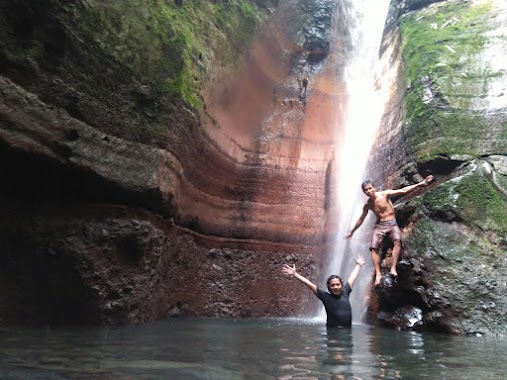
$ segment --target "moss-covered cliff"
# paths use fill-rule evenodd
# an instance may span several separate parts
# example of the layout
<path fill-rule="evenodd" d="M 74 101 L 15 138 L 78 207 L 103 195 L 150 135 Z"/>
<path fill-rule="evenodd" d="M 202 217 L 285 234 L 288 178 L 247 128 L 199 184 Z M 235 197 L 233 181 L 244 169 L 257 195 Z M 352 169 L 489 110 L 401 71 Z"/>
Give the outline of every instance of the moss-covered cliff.
<path fill-rule="evenodd" d="M 397 68 L 392 73 L 397 86 L 384 116 L 384 123 L 378 138 L 383 149 L 377 154 L 379 173 L 386 185 L 400 186 L 417 179 L 417 174 L 434 174 L 437 179 L 423 195 L 399 202 L 398 214 L 404 228 L 405 260 L 401 264 L 406 270 L 396 291 L 402 301 L 397 302 L 385 292 L 380 292 L 380 308 L 392 316 L 383 315 L 384 322 L 395 325 L 397 312 L 408 305 L 416 306 L 424 311 L 420 326 L 457 333 L 505 333 L 505 293 L 507 285 L 504 278 L 507 234 L 507 198 L 505 156 L 507 149 L 507 95 L 507 66 L 502 58 L 507 50 L 507 36 L 503 27 L 507 19 L 507 9 L 502 1 L 443 1 L 433 4 L 427 3 L 408 13 L 405 8 L 392 7 L 390 29 L 386 34 L 385 58 Z"/>
<path fill-rule="evenodd" d="M 467 156 L 471 158 L 507 150 L 505 120 L 491 112 L 489 103 L 502 95 L 491 88 L 492 84 L 504 76 L 503 68 L 490 60 L 485 60 L 481 53 L 497 42 L 497 37 L 491 34 L 496 26 L 493 16 L 498 11 L 491 2 L 470 3 L 466 2 L 445 2 L 402 17 L 400 23 L 406 80 L 406 141 L 417 161 L 430 161 L 442 156 L 456 158 Z"/>
<path fill-rule="evenodd" d="M 56 2 L 52 1 L 2 1 L 0 20 L 3 26 L 0 30 L 2 73 L 30 91 L 38 94 L 43 101 L 65 109 L 71 115 L 105 132 L 134 141 L 166 145 L 168 130 L 179 119 L 173 118 L 166 121 L 165 116 L 182 107 L 193 109 L 203 108 L 199 91 L 209 80 L 214 65 L 223 65 L 233 67 L 236 59 L 247 48 L 260 24 L 267 16 L 266 9 L 246 0 L 237 0 L 228 2 L 196 1 L 107 1 L 99 3 L 91 1 Z M 273 5 L 265 1 L 264 6 Z"/>

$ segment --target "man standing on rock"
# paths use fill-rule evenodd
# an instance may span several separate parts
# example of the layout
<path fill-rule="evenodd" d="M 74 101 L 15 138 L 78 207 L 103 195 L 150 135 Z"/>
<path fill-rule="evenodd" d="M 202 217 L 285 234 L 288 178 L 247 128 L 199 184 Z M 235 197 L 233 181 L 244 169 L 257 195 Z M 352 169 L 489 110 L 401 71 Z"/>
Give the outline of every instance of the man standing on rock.
<path fill-rule="evenodd" d="M 368 180 L 362 183 L 362 190 L 369 198 L 363 207 L 362 213 L 352 230 L 344 236 L 345 240 L 351 238 L 353 234 L 361 225 L 370 210 L 374 213 L 377 219 L 372 236 L 370 248 L 372 261 L 375 269 L 375 285 L 380 284 L 382 277 L 380 267 L 381 259 L 379 253 L 380 246 L 385 236 L 389 235 L 394 245 L 392 253 L 392 263 L 390 273 L 397 278 L 397 273 L 396 266 L 400 255 L 401 247 L 401 233 L 395 217 L 394 207 L 391 200 L 391 196 L 405 195 L 420 187 L 427 186 L 434 176 L 429 175 L 422 182 L 396 190 L 376 191 L 372 181 Z"/>
<path fill-rule="evenodd" d="M 327 286 L 328 292 L 321 289 L 315 284 L 305 277 L 296 272 L 295 265 L 284 264 L 282 270 L 283 274 L 294 277 L 310 289 L 323 303 L 327 314 L 327 327 L 346 327 L 351 326 L 352 320 L 352 313 L 349 296 L 355 283 L 360 269 L 365 262 L 365 258 L 359 255 L 356 259 L 356 265 L 345 284 L 338 275 L 331 275 L 327 280 Z"/>

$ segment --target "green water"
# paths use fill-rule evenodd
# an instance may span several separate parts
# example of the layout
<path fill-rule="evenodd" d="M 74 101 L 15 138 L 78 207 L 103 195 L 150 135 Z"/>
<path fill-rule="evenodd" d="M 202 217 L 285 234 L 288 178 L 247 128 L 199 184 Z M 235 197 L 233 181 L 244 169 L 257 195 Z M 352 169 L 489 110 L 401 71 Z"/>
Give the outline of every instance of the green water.
<path fill-rule="evenodd" d="M 327 330 L 321 322 L 308 322 L 296 320 L 171 319 L 137 326 L 39 329 L 15 328 L 0 330 L 0 379 L 99 379 L 110 380 L 194 379 L 198 380 L 275 379 L 461 379 L 507 379 L 507 338 L 489 337 L 458 337 L 434 334 L 394 331 L 355 324 L 351 329 Z"/>

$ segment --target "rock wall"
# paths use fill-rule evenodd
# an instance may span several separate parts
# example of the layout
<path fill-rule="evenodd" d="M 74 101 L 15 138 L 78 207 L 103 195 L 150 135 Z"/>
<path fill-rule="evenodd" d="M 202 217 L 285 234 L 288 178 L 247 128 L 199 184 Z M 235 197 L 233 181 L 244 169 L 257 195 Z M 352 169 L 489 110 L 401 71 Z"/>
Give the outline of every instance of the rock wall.
<path fill-rule="evenodd" d="M 312 305 L 300 288 L 280 276 L 281 263 L 295 260 L 307 276 L 316 275 L 333 231 L 332 162 L 336 134 L 337 104 L 343 101 L 342 86 L 333 77 L 341 62 L 330 64 L 330 24 L 341 12 L 335 1 L 191 1 L 161 2 L 29 1 L 0 1 L 0 168 L 4 176 L 0 188 L 0 323 L 114 323 L 137 322 L 174 315 L 227 316 L 307 315 Z"/>
<path fill-rule="evenodd" d="M 411 8 L 404 2 L 393 1 L 391 7 L 382 50 L 384 88 L 390 95 L 377 141 L 378 150 L 372 157 L 372 176 L 385 186 L 400 187 L 419 180 L 420 175 L 433 174 L 436 179 L 427 189 L 397 203 L 397 214 L 403 230 L 403 249 L 398 282 L 385 284 L 376 291 L 370 317 L 373 322 L 397 328 L 427 329 L 462 334 L 505 333 L 506 319 L 505 281 L 507 228 L 505 221 L 507 206 L 506 148 L 507 66 L 503 57 L 507 53 L 506 34 L 507 9 L 503 1 L 451 1 L 418 3 L 417 7 Z"/>
<path fill-rule="evenodd" d="M 259 317 L 309 314 L 314 301 L 296 284 L 280 276 L 280 265 L 294 261 L 305 275 L 317 279 L 335 228 L 334 174 L 338 164 L 333 161 L 346 102 L 341 75 L 349 44 L 341 2 L 326 0 L 141 2 L 41 1 L 0 1 L 0 166 L 3 176 L 0 192 L 0 323 L 134 323 L 177 315 Z M 380 54 L 383 66 L 377 84 L 389 99 L 370 164 L 372 179 L 386 187 L 402 187 L 431 172 L 437 180 L 424 191 L 396 202 L 402 232 L 404 248 L 397 283 L 386 282 L 374 291 L 369 313 L 371 322 L 396 328 L 427 329 L 463 334 L 505 333 L 506 247 L 506 101 L 505 30 L 507 11 L 502 1 L 467 1 L 392 1 Z M 340 31 L 338 39 L 331 37 L 331 26 Z"/>

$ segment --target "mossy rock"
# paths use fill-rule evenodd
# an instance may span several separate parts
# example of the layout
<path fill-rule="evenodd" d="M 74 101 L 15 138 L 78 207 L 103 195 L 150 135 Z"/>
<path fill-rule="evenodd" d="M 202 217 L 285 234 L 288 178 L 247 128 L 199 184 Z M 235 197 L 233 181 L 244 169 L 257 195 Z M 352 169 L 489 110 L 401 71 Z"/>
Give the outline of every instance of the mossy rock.
<path fill-rule="evenodd" d="M 479 105 L 481 97 L 486 96 L 490 83 L 502 75 L 490 68 L 481 58 L 480 54 L 489 41 L 488 33 L 493 26 L 489 21 L 496 11 L 492 2 L 478 2 L 446 1 L 403 16 L 400 20 L 403 57 L 405 68 L 406 91 L 405 98 L 406 121 L 405 132 L 407 146 L 416 161 L 421 162 L 429 161 L 443 155 L 467 155 L 473 157 L 506 151 L 507 147 L 506 131 L 500 127 L 505 124 L 505 118 L 493 121 Z"/>
<path fill-rule="evenodd" d="M 260 6 L 248 0 L 213 1 L 199 0 L 167 1 L 108 0 L 99 2 L 84 0 L 75 1 L 53 0 L 37 1 L 13 0 L 6 5 L 0 15 L 0 62 L 3 68 L 1 73 L 39 96 L 46 103 L 66 110 L 73 116 L 103 131 L 131 140 L 150 143 L 164 141 L 170 127 L 178 123 L 185 124 L 183 108 L 192 111 L 203 108 L 201 94 L 216 66 L 233 69 L 242 53 L 248 48 L 258 29 L 269 13 L 268 1 L 260 1 Z"/>
<path fill-rule="evenodd" d="M 439 185 L 423 195 L 408 202 L 404 207 L 418 210 L 411 218 L 416 221 L 409 235 L 405 236 L 403 243 L 405 255 L 431 269 L 426 274 L 425 282 L 445 298 L 446 310 L 440 311 L 447 316 L 446 322 L 450 331 L 470 334 L 478 332 L 483 333 L 506 333 L 507 317 L 504 312 L 507 307 L 507 301 L 504 296 L 507 289 L 504 273 L 507 269 L 507 219 L 507 198 L 489 178 L 487 164 L 471 165 L 469 172 Z M 438 304 L 431 301 L 431 293 L 428 293 L 428 304 Z"/>

